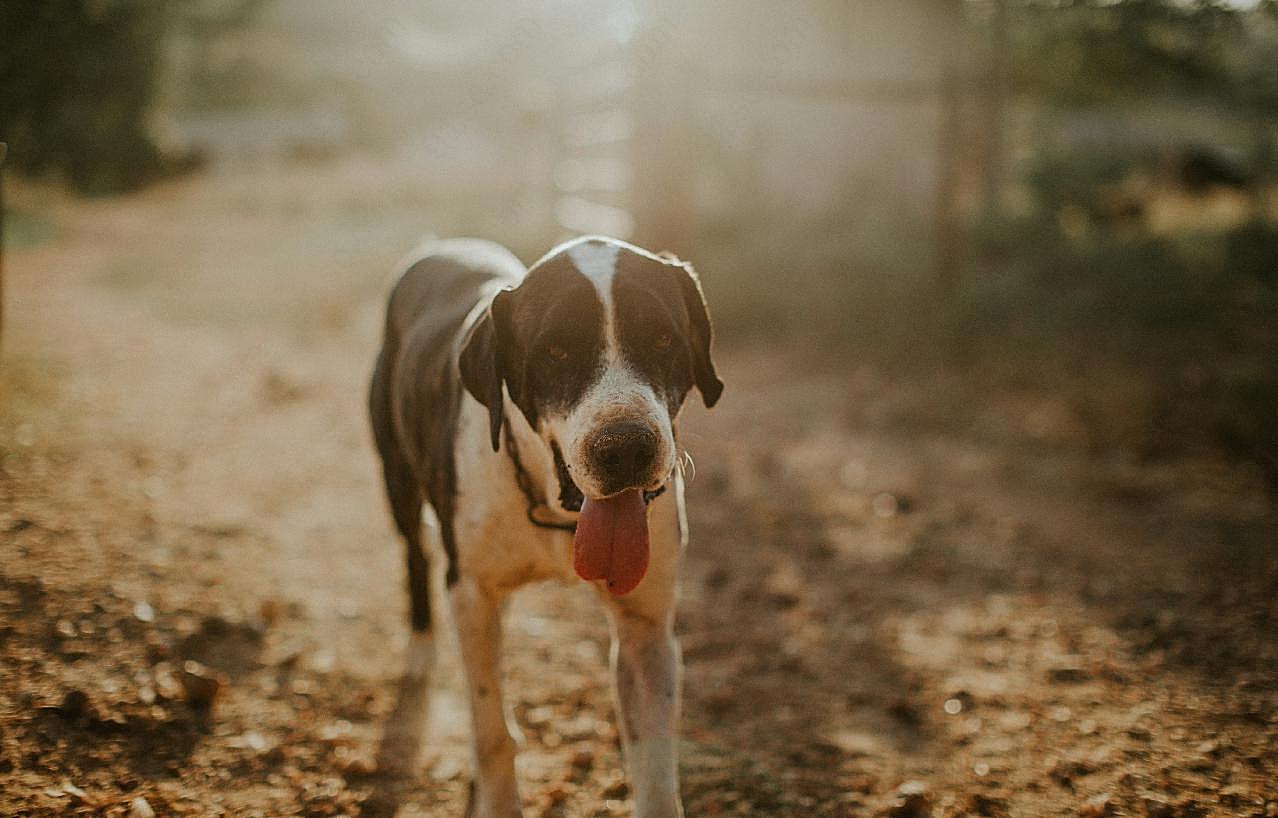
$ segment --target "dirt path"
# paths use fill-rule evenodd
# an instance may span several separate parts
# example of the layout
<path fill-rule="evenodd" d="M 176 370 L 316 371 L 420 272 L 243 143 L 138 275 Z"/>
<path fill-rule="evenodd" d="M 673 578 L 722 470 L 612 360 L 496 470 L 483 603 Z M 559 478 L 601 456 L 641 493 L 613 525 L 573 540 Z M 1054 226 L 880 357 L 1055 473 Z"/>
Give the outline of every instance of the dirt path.
<path fill-rule="evenodd" d="M 344 166 L 319 173 L 195 181 L 112 203 L 74 203 L 19 190 L 18 210 L 52 219 L 56 237 L 11 254 L 0 424 L 0 815 L 123 814 L 142 796 L 161 814 L 460 815 L 467 782 L 466 726 L 454 650 L 445 650 L 421 760 L 406 779 L 375 775 L 370 761 L 391 708 L 406 633 L 399 552 L 386 518 L 363 416 L 363 387 L 375 345 L 385 270 L 425 230 L 458 231 Z M 683 432 L 699 471 L 691 491 L 694 530 L 680 616 L 687 667 L 683 768 L 690 815 L 827 816 L 890 815 L 1278 815 L 1278 516 L 1255 475 L 1207 456 L 1170 464 L 1081 449 L 1062 405 L 948 375 L 896 375 L 810 352 L 723 351 L 729 393 L 713 414 L 690 409 Z M 585 589 L 544 586 L 520 593 L 509 613 L 508 678 L 528 746 L 519 763 L 530 816 L 627 815 L 605 673 L 606 632 Z M 226 682 L 211 711 L 192 706 L 209 676 Z"/>

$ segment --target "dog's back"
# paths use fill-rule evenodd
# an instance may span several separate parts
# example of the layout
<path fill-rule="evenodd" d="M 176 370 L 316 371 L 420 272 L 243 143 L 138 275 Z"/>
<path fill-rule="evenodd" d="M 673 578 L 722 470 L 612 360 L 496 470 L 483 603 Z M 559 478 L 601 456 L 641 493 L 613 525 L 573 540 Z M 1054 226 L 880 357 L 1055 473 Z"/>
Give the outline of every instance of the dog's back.
<path fill-rule="evenodd" d="M 476 239 L 459 239 L 429 243 L 411 257 L 389 298 L 383 342 L 370 386 L 370 413 L 375 441 L 381 456 L 388 495 L 396 526 L 408 545 L 413 629 L 429 629 L 430 615 L 425 589 L 426 564 L 420 541 L 421 507 L 423 500 L 431 503 L 443 525 L 450 525 L 456 492 L 454 442 L 461 391 L 457 370 L 458 354 L 465 332 L 497 290 L 518 284 L 527 271 L 521 262 L 500 245 Z M 451 545 L 451 532 L 443 532 L 445 548 Z M 449 553 L 450 570 L 455 570 L 455 555 Z"/>

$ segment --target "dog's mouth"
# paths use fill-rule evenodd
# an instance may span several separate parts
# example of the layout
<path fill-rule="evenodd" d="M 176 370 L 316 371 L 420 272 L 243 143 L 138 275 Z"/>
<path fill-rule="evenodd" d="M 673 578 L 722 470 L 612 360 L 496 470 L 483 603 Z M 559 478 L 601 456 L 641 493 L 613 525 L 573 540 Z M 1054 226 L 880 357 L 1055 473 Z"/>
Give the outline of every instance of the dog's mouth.
<path fill-rule="evenodd" d="M 560 488 L 560 504 L 565 510 L 578 513 L 573 540 L 573 569 L 579 577 L 588 581 L 601 581 L 610 594 L 623 595 L 634 591 L 646 574 L 649 561 L 649 536 L 646 506 L 666 489 L 664 484 L 655 490 L 625 489 L 606 498 L 588 499 L 574 482 L 557 442 L 552 441 L 552 452 Z"/>
<path fill-rule="evenodd" d="M 557 440 L 552 440 L 551 445 L 556 473 L 559 484 L 559 504 L 566 511 L 576 513 L 581 511 L 585 499 L 584 495 L 573 480 Z M 649 490 L 645 489 L 642 493 L 644 504 L 650 503 L 666 490 L 667 485 L 663 484 L 655 489 Z"/>

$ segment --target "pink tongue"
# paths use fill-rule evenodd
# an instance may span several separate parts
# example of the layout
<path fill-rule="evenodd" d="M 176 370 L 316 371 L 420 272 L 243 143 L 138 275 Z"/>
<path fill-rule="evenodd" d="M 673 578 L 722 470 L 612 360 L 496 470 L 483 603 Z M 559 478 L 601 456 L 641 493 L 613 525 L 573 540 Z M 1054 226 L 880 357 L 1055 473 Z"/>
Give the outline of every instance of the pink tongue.
<path fill-rule="evenodd" d="M 609 591 L 616 595 L 628 594 L 641 582 L 648 568 L 649 546 L 646 512 L 641 489 L 630 489 L 610 498 L 600 500 L 584 499 L 574 539 L 573 560 L 576 573 L 585 580 L 605 580 Z"/>

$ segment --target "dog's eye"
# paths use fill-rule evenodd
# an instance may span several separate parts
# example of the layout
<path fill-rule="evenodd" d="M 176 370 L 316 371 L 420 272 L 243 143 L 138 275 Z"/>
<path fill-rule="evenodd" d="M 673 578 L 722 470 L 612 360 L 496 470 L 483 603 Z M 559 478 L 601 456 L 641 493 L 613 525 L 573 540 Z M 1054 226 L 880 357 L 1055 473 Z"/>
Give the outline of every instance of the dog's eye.
<path fill-rule="evenodd" d="M 568 359 L 569 355 L 568 351 L 563 347 L 556 345 L 552 345 L 547 349 L 547 353 L 550 358 L 556 361 L 565 361 Z"/>
<path fill-rule="evenodd" d="M 663 352 L 668 351 L 672 344 L 672 339 L 671 335 L 667 333 L 663 333 L 655 338 L 653 341 L 653 346 L 656 351 Z"/>

